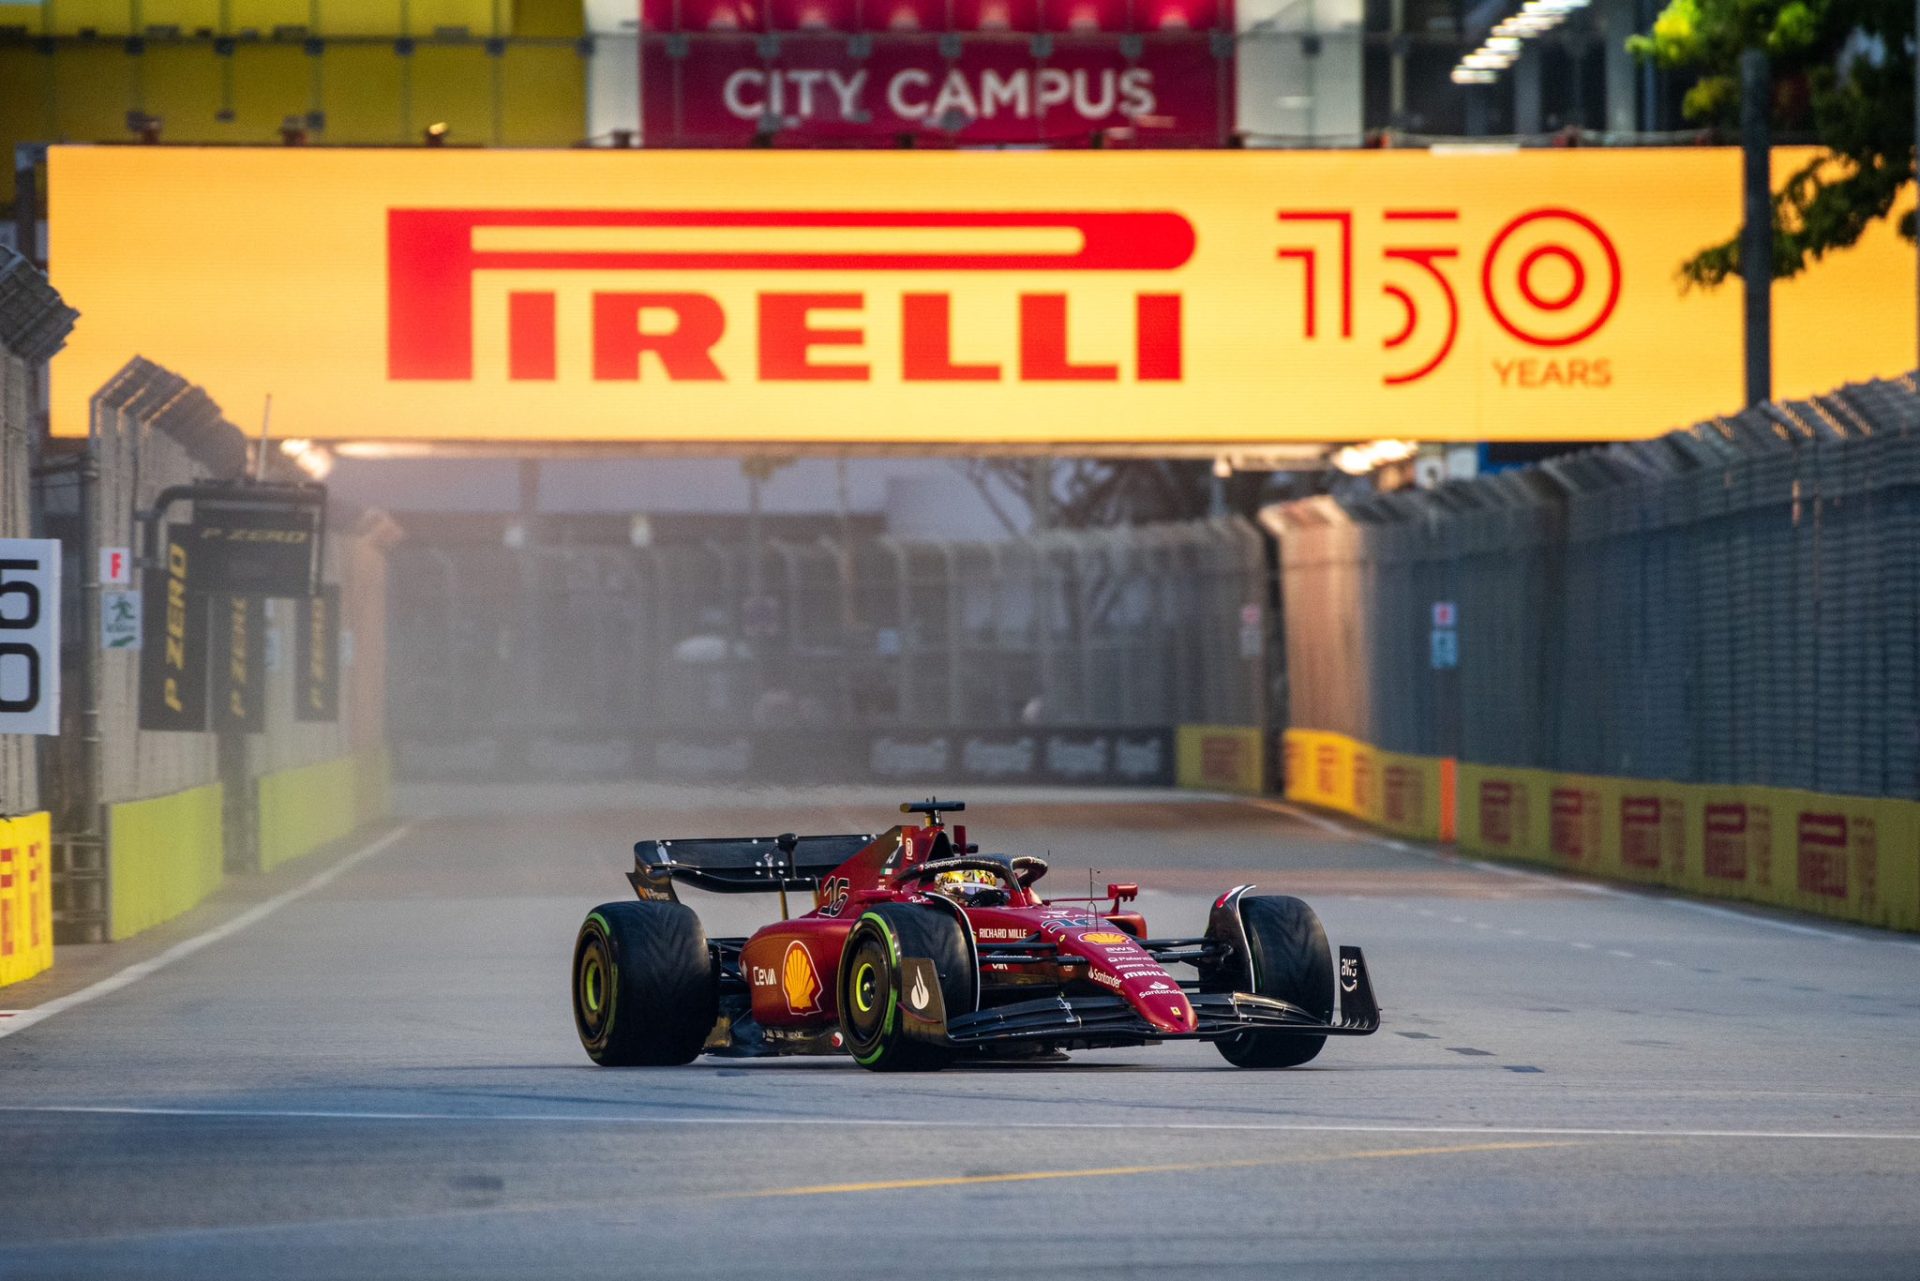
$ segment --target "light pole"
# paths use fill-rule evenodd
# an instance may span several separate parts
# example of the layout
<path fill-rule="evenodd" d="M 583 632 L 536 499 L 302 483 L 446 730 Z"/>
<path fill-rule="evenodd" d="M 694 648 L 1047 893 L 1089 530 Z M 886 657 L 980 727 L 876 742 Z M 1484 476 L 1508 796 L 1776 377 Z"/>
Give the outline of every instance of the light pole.
<path fill-rule="evenodd" d="M 1771 301 L 1773 245 L 1770 157 L 1770 115 L 1771 93 L 1770 60 L 1764 49 L 1748 48 L 1741 54 L 1741 131 L 1743 155 L 1743 222 L 1740 240 L 1740 256 L 1744 295 L 1745 337 L 1745 402 L 1750 408 L 1771 399 Z"/>

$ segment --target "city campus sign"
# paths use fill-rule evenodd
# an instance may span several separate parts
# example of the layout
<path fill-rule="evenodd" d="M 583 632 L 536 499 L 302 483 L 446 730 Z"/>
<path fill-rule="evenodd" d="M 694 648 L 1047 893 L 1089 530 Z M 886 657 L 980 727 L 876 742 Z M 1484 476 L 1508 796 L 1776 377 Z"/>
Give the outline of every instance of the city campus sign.
<path fill-rule="evenodd" d="M 1740 407 L 1740 292 L 1682 293 L 1674 271 L 1683 254 L 1731 230 L 1738 212 L 1738 153 L 1700 149 L 1504 153 L 949 153 L 453 152 L 58 147 L 50 154 L 53 279 L 85 318 L 54 365 L 55 431 L 85 434 L 88 396 L 135 352 L 184 373 L 237 413 L 273 394 L 275 434 L 319 440 L 738 443 L 941 446 L 1154 447 L 1357 439 L 1613 439 L 1647 435 Z M 1914 304 L 1909 250 L 1881 227 L 1776 291 L 1776 390 L 1792 397 L 1911 366 Z"/>

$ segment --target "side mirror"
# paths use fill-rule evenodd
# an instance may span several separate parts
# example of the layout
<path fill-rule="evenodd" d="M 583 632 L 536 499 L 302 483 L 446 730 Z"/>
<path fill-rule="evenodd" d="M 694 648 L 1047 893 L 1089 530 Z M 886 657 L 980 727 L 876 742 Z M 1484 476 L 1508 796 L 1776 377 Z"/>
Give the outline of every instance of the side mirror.
<path fill-rule="evenodd" d="M 1107 895 L 1117 903 L 1135 900 L 1138 896 L 1139 888 L 1137 883 L 1108 883 L 1106 890 Z"/>

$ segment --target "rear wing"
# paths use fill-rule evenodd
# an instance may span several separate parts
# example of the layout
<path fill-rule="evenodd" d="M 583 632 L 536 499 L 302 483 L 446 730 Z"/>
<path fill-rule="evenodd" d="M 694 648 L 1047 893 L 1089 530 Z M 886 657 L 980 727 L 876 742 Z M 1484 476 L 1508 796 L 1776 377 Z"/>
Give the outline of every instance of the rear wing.
<path fill-rule="evenodd" d="M 823 879 L 875 840 L 874 834 L 818 835 L 785 834 L 774 837 L 642 841 L 635 844 L 635 869 L 627 877 L 641 898 L 675 900 L 672 884 L 677 880 L 705 890 L 726 893 L 770 892 L 816 888 Z"/>

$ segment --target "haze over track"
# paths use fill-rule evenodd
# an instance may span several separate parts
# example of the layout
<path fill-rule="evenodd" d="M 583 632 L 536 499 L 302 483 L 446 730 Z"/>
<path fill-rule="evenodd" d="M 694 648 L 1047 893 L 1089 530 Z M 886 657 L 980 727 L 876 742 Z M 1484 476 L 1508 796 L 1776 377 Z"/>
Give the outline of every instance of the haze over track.
<path fill-rule="evenodd" d="M 1073 1055 L 1071 1064 L 877 1078 L 842 1060 L 701 1061 L 679 1070 L 594 1070 L 579 1048 L 565 1004 L 568 948 L 585 909 L 620 894 L 633 838 L 874 829 L 905 793 L 842 789 L 755 793 L 533 788 L 414 792 L 415 825 L 387 846 L 309 888 L 352 849 L 235 888 L 273 908 L 0 1042 L 0 1275 L 30 1277 L 724 1276 L 777 1267 L 781 1276 L 977 1276 L 991 1269 L 1072 1268 L 1104 1276 L 1313 1274 L 1363 1277 L 1912 1276 L 1920 1246 L 1920 944 L 1498 870 L 1384 843 L 1281 807 L 1168 793 L 968 795 L 971 826 L 985 848 L 1049 855 L 1055 893 L 1072 893 L 1086 874 L 1143 882 L 1142 908 L 1156 933 L 1198 929 L 1212 895 L 1243 879 L 1312 900 L 1337 942 L 1366 946 L 1387 1021 L 1377 1037 L 1332 1043 L 1307 1070 L 1240 1073 L 1201 1044 Z M 249 905 L 231 897 L 108 957 L 84 956 L 8 996 L 16 1006 L 55 998 L 234 920 Z M 692 894 L 713 933 L 746 933 L 773 902 Z"/>

